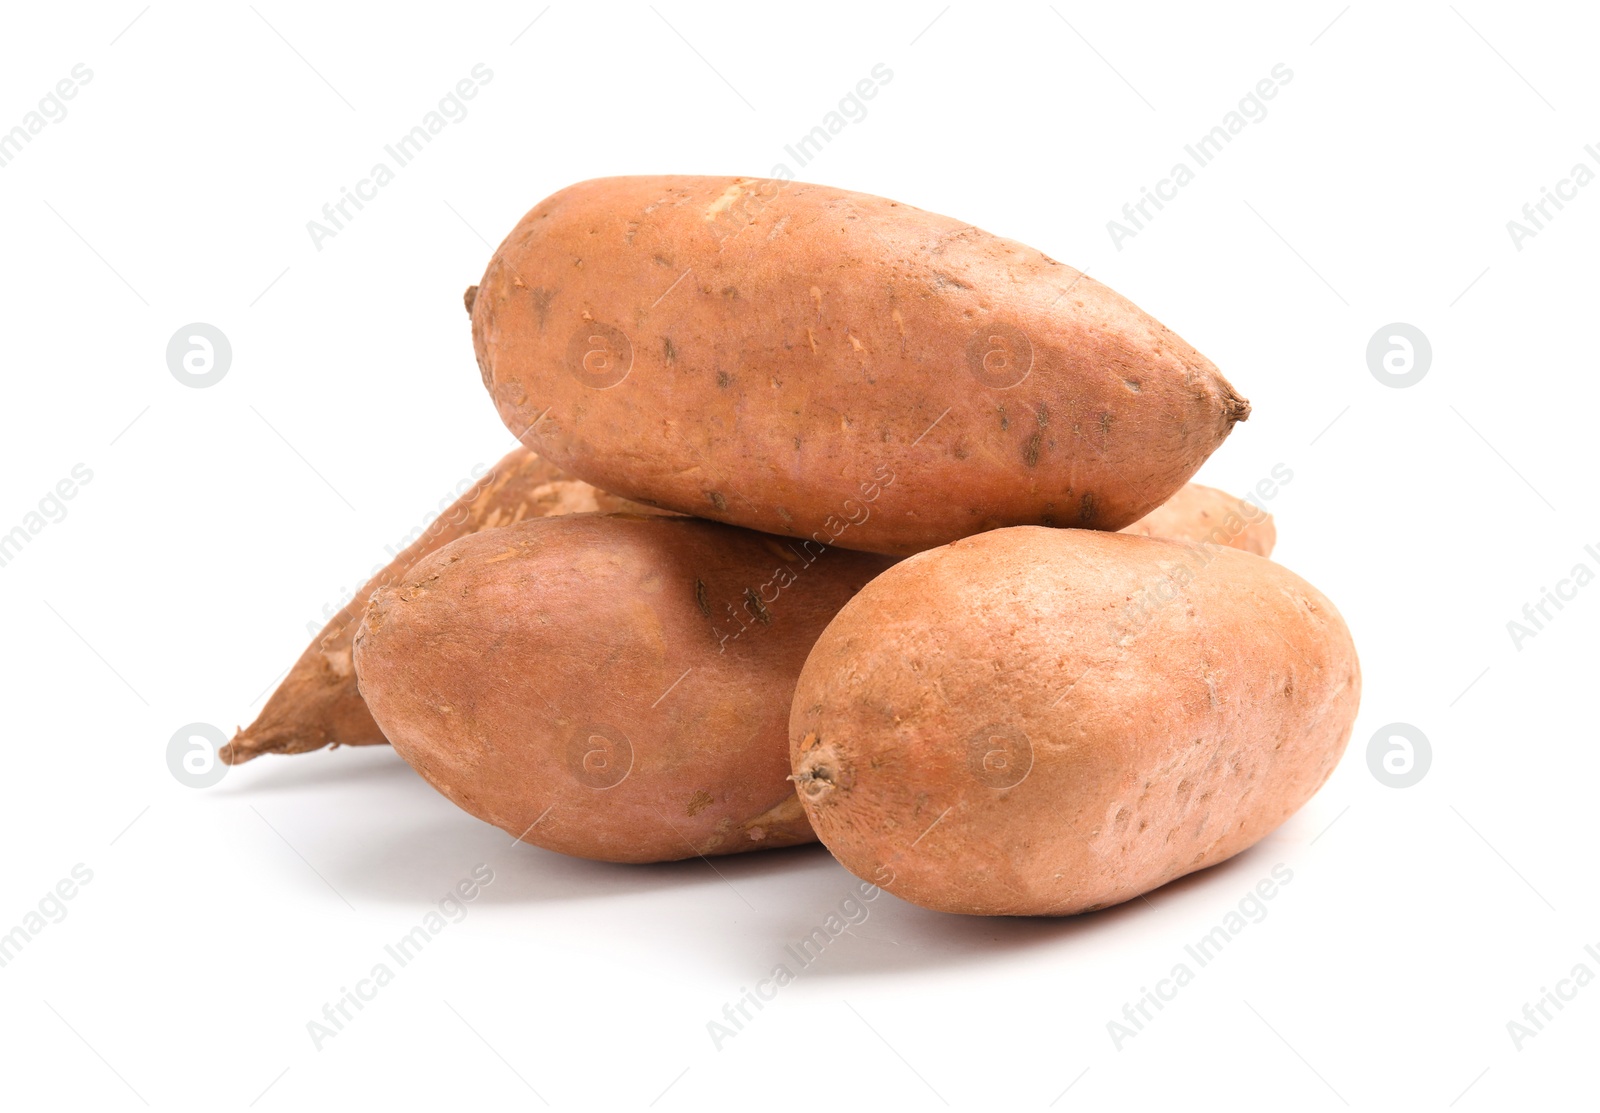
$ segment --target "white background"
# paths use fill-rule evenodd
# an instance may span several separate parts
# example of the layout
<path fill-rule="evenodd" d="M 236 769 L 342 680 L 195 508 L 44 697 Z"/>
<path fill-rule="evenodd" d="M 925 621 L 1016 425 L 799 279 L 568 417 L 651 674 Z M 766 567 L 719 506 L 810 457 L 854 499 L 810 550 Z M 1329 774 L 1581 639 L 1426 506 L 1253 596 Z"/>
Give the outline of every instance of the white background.
<path fill-rule="evenodd" d="M 79 862 L 94 878 L 0 975 L 1 1101 L 16 1108 L 585 1108 L 1161 1108 L 1198 1103 L 1241 1109 L 1572 1107 L 1591 1088 L 1600 988 L 1587 987 L 1518 1051 L 1506 1024 L 1597 946 L 1594 675 L 1600 587 L 1589 586 L 1519 649 L 1505 626 L 1600 543 L 1590 486 L 1597 401 L 1592 331 L 1600 183 L 1586 188 L 1518 251 L 1505 226 L 1600 141 L 1591 13 L 1551 6 L 1351 5 L 882 5 L 451 5 L 453 9 L 133 3 L 8 6 L 0 32 L 0 130 L 12 127 L 79 62 L 94 78 L 0 173 L 5 393 L 0 533 L 16 525 L 80 462 L 94 477 L 0 574 L 7 745 L 0 811 L 0 932 L 15 926 Z M 245 723 L 317 623 L 467 475 L 511 446 L 479 382 L 460 296 L 520 214 L 558 187 L 595 175 L 678 172 L 764 175 L 880 61 L 894 79 L 799 176 L 947 212 L 1091 271 L 1207 353 L 1256 407 L 1198 478 L 1240 492 L 1283 462 L 1294 474 L 1274 502 L 1282 560 L 1338 602 L 1362 651 L 1365 697 L 1349 753 L 1321 794 L 1252 852 L 1116 910 L 1057 922 L 938 916 L 890 898 L 718 1051 L 706 1026 L 848 896 L 855 881 L 818 848 L 642 868 L 585 863 L 527 847 L 451 807 L 385 748 L 258 760 L 197 791 L 167 772 L 167 740 L 186 723 Z M 305 1027 L 479 862 L 495 871 L 481 899 L 319 1052 Z M 469 110 L 319 252 L 304 227 L 480 61 L 494 73 Z M 1115 249 L 1105 226 L 1281 62 L 1294 76 L 1250 126 L 1137 236 Z M 1281 862 L 1294 878 L 1215 962 L 1119 1051 L 1106 1027 Z M 1432 340 L 1431 371 L 1407 390 L 1380 384 L 1365 363 L 1368 338 L 1391 321 L 1415 324 Z M 224 330 L 235 355 L 223 382 L 192 390 L 167 371 L 168 337 L 197 320 Z M 1367 769 L 1368 738 L 1397 720 L 1425 732 L 1434 758 L 1416 787 L 1387 788 Z"/>

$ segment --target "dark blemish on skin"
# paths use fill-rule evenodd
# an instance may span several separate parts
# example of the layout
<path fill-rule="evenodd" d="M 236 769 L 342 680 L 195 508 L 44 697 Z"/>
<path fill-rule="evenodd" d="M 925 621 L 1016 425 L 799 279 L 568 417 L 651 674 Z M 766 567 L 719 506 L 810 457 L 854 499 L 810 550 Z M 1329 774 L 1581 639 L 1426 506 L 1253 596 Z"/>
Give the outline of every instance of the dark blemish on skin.
<path fill-rule="evenodd" d="M 736 286 L 729 285 L 723 288 L 721 292 L 724 297 L 732 299 L 737 299 L 739 295 Z"/>
<path fill-rule="evenodd" d="M 556 291 L 540 288 L 529 289 L 528 293 L 538 318 L 538 327 L 541 332 L 545 331 L 547 316 Z"/>
<path fill-rule="evenodd" d="M 703 789 L 697 790 L 687 803 L 687 814 L 692 817 L 709 805 L 713 802 L 713 797 Z"/>
<path fill-rule="evenodd" d="M 1003 432 L 1009 429 L 1009 418 L 1002 409 L 1000 412 L 1000 427 Z"/>
<path fill-rule="evenodd" d="M 726 501 L 723 495 L 715 491 L 707 492 L 709 500 L 719 512 L 726 510 Z"/>
<path fill-rule="evenodd" d="M 758 593 L 748 587 L 743 594 L 747 605 L 756 620 L 765 626 L 770 626 L 772 622 L 772 617 Z"/>
<path fill-rule="evenodd" d="M 1109 431 L 1112 419 L 1110 412 L 1102 412 L 1099 416 L 1099 423 L 1101 435 L 1103 439 L 1109 436 Z"/>
<path fill-rule="evenodd" d="M 667 364 L 675 363 L 677 352 L 670 338 L 663 337 L 663 349 L 664 359 Z"/>
<path fill-rule="evenodd" d="M 1124 386 L 1132 393 L 1137 394 L 1141 392 L 1141 385 L 1138 380 L 1130 379 L 1124 379 Z"/>
<path fill-rule="evenodd" d="M 1047 527 L 1053 527 L 1056 525 L 1053 515 L 1045 514 L 1040 516 L 1040 524 Z"/>
<path fill-rule="evenodd" d="M 1095 502 L 1093 493 L 1085 493 L 1080 500 L 1078 516 L 1080 522 L 1087 523 L 1093 521 L 1095 516 Z"/>
<path fill-rule="evenodd" d="M 705 617 L 710 618 L 712 613 L 709 601 L 707 588 L 703 581 L 697 578 L 694 585 L 694 592 L 696 604 Z"/>
<path fill-rule="evenodd" d="M 1035 431 L 1025 444 L 1023 451 L 1023 459 L 1026 465 L 1031 468 L 1036 466 L 1039 458 L 1042 439 L 1041 431 Z"/>
<path fill-rule="evenodd" d="M 1048 411 L 1045 403 L 1039 403 L 1035 412 L 1036 421 L 1039 425 L 1043 426 L 1048 423 Z"/>
<path fill-rule="evenodd" d="M 717 375 L 717 387 L 725 389 L 731 384 L 732 380 L 726 371 L 719 371 Z"/>

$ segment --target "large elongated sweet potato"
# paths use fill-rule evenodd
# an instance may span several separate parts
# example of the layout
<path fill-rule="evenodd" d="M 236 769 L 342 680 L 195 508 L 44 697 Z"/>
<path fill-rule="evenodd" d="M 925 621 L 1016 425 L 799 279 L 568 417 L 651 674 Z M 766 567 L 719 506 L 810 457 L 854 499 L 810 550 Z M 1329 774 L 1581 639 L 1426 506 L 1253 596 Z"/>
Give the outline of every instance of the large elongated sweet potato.
<path fill-rule="evenodd" d="M 1070 914 L 1115 904 L 1239 853 L 1277 827 L 1322 785 L 1348 743 L 1360 695 L 1357 656 L 1341 616 L 1317 590 L 1277 564 L 1238 550 L 1098 532 L 1021 527 L 983 534 L 908 559 L 879 577 L 842 610 L 815 645 L 798 682 L 789 726 L 798 792 L 819 837 L 848 869 L 913 902 L 945 911 L 988 914 Z"/>
<path fill-rule="evenodd" d="M 377 591 L 354 642 L 361 694 L 393 746 L 423 777 L 462 808 L 530 843 L 581 857 L 621 862 L 651 862 L 796 844 L 814 839 L 790 784 L 787 733 L 790 696 L 807 652 L 828 621 L 861 586 L 892 562 L 888 558 L 817 547 L 688 517 L 578 515 L 532 521 L 459 539 L 416 564 L 399 584 Z"/>
<path fill-rule="evenodd" d="M 1037 251 L 955 220 L 881 198 L 815 185 L 734 177 L 615 177 L 580 183 L 551 196 L 526 215 L 497 250 L 472 301 L 473 336 L 482 375 L 506 424 L 523 442 L 577 476 L 632 499 L 744 526 L 867 551 L 906 554 L 999 526 L 1037 524 L 1116 530 L 1133 522 L 1177 491 L 1250 408 L 1208 360 L 1126 298 Z"/>
<path fill-rule="evenodd" d="M 393 581 L 420 558 L 459 537 L 530 518 L 584 511 L 647 509 L 590 487 L 519 445 L 447 507 L 417 537 L 380 570 L 332 617 L 291 667 L 250 727 L 240 731 L 220 753 L 223 762 L 238 764 L 265 753 L 303 753 L 327 746 L 380 744 L 386 741 L 358 692 L 351 657 L 351 642 L 372 592 Z"/>

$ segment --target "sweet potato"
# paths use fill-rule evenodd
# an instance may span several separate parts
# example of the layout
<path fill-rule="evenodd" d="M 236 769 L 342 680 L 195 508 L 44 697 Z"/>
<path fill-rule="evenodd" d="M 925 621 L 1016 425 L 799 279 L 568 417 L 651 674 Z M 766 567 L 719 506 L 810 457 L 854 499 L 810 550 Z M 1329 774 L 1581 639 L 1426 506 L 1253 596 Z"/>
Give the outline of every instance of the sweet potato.
<path fill-rule="evenodd" d="M 1275 545 L 1276 533 L 1272 516 L 1251 502 L 1200 484 L 1188 483 L 1163 504 L 1120 532 L 1133 535 L 1224 545 L 1269 558 Z"/>
<path fill-rule="evenodd" d="M 822 186 L 741 178 L 667 176 L 596 179 L 561 190 L 528 213 L 496 251 L 470 302 L 479 369 L 505 423 L 524 443 L 577 476 L 638 501 L 735 524 L 851 548 L 903 555 L 1003 525 L 1036 524 L 1115 530 L 1132 523 L 1176 492 L 1250 408 L 1205 357 L 1124 297 L 1032 248 L 894 201 Z"/>
<path fill-rule="evenodd" d="M 351 662 L 351 641 L 370 596 L 379 587 L 393 581 L 420 558 L 461 536 L 535 517 L 599 510 L 647 510 L 576 480 L 519 445 L 430 523 L 426 530 L 377 573 L 329 621 L 293 665 L 249 728 L 240 731 L 219 753 L 224 762 L 236 765 L 264 753 L 300 754 L 327 746 L 381 744 L 386 741 L 360 696 Z"/>
<path fill-rule="evenodd" d="M 578 515 L 532 521 L 459 539 L 416 564 L 399 584 L 376 591 L 353 646 L 361 693 L 394 749 L 437 789 L 467 811 L 528 842 L 570 855 L 617 862 L 651 862 L 791 845 L 814 839 L 789 782 L 787 729 L 790 696 L 807 652 L 830 618 L 860 587 L 892 562 L 888 558 L 804 544 L 692 518 L 632 515 Z"/>
<path fill-rule="evenodd" d="M 1116 904 L 1236 854 L 1271 832 L 1311 796 L 1332 771 L 1349 739 L 1359 699 L 1359 668 L 1349 632 L 1328 599 L 1274 562 L 1238 550 L 1099 532 L 1018 527 L 982 534 L 908 559 L 870 583 L 832 622 L 811 652 L 797 686 L 790 723 L 794 776 L 807 814 L 821 840 L 852 872 L 928 909 L 977 914 L 1072 914 Z"/>

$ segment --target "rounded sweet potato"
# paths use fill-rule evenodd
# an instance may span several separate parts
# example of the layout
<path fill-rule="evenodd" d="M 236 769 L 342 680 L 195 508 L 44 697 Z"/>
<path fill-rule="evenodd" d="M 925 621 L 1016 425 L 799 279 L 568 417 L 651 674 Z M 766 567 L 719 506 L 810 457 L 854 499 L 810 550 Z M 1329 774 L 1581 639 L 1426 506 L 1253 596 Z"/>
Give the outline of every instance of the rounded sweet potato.
<path fill-rule="evenodd" d="M 474 344 L 483 378 L 506 425 L 526 444 L 576 475 L 634 500 L 740 525 L 851 548 L 902 555 L 1014 523 L 1117 530 L 1149 512 L 1180 488 L 1250 408 L 1207 359 L 1124 297 L 1035 250 L 952 219 L 873 196 L 815 185 L 741 178 L 664 176 L 599 179 L 563 189 L 528 212 L 497 250 L 471 300 Z"/>
<path fill-rule="evenodd" d="M 814 840 L 790 783 L 786 727 L 790 696 L 807 652 L 828 621 L 890 559 L 798 543 L 689 517 L 581 515 L 528 522 L 459 539 L 416 564 L 399 584 L 376 592 L 354 644 L 361 693 L 395 750 L 437 789 L 467 811 L 530 843 L 580 857 L 620 862 L 654 862 L 788 845 Z"/>
<path fill-rule="evenodd" d="M 1269 558 L 1275 545 L 1276 531 L 1272 516 L 1253 503 L 1217 489 L 1189 482 L 1163 504 L 1120 532 L 1133 535 L 1223 545 Z"/>
<path fill-rule="evenodd" d="M 239 764 L 265 753 L 296 754 L 329 746 L 382 744 L 386 741 L 359 694 L 351 658 L 351 642 L 372 592 L 396 580 L 420 558 L 459 537 L 537 517 L 579 512 L 632 510 L 646 513 L 648 509 L 594 488 L 519 446 L 508 454 L 433 520 L 421 534 L 380 570 L 325 625 L 280 682 L 254 722 L 219 751 L 224 763 Z"/>
<path fill-rule="evenodd" d="M 1113 905 L 1238 853 L 1277 827 L 1322 785 L 1346 746 L 1357 710 L 1360 671 L 1350 634 L 1329 600 L 1290 571 L 1240 550 L 1099 532 L 1018 527 L 983 534 L 908 559 L 875 580 L 842 611 L 817 642 L 798 681 L 790 722 L 792 759 L 800 797 L 819 837 L 850 871 L 926 908 L 973 914 L 1065 915 Z"/>

